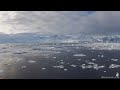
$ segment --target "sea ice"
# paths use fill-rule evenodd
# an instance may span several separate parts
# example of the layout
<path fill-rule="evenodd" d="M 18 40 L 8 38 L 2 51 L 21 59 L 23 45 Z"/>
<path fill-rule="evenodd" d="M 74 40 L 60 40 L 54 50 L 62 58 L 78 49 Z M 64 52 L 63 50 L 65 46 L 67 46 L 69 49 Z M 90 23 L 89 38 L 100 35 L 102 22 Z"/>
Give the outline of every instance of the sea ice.
<path fill-rule="evenodd" d="M 94 65 L 87 65 L 83 64 L 80 66 L 84 69 L 87 68 L 92 68 L 97 70 L 101 68 L 104 68 L 106 66 L 98 66 L 97 64 L 93 63 L 90 63 Z"/>
<path fill-rule="evenodd" d="M 92 59 L 92 61 L 96 61 L 96 59 Z"/>
<path fill-rule="evenodd" d="M 92 62 L 88 62 L 88 64 L 93 64 L 94 65 L 96 63 Z"/>
<path fill-rule="evenodd" d="M 58 65 L 60 66 L 53 66 L 53 68 L 64 68 L 64 66 L 62 65 Z"/>
<path fill-rule="evenodd" d="M 80 57 L 79 56 L 83 57 L 87 55 L 81 54 L 76 54 L 72 56 Z"/>
<path fill-rule="evenodd" d="M 30 63 L 35 63 L 37 61 L 31 60 L 27 61 Z"/>
<path fill-rule="evenodd" d="M 74 67 L 78 66 L 73 64 L 70 66 Z"/>
<path fill-rule="evenodd" d="M 113 61 L 118 61 L 118 59 L 110 59 Z"/>
<path fill-rule="evenodd" d="M 22 60 L 23 59 L 19 59 L 15 62 L 18 62 Z"/>
<path fill-rule="evenodd" d="M 120 65 L 114 64 L 112 64 L 108 67 L 111 68 L 120 68 Z"/>
<path fill-rule="evenodd" d="M 59 68 L 64 68 L 64 66 L 63 65 L 59 65 Z"/>
<path fill-rule="evenodd" d="M 81 59 L 76 59 L 79 61 L 81 61 Z"/>
<path fill-rule="evenodd" d="M 116 76 L 118 79 L 119 77 L 119 73 L 117 71 Z"/>
<path fill-rule="evenodd" d="M 47 68 L 42 68 L 42 70 L 45 70 Z"/>
<path fill-rule="evenodd" d="M 63 61 L 62 59 L 61 62 Z"/>
<path fill-rule="evenodd" d="M 61 64 L 65 64 L 65 62 L 60 62 Z"/>
<path fill-rule="evenodd" d="M 67 69 L 64 69 L 64 71 L 67 71 Z"/>
<path fill-rule="evenodd" d="M 52 57 L 55 58 L 57 57 Z"/>
<path fill-rule="evenodd" d="M 21 66 L 21 68 L 26 68 L 28 66 Z"/>
<path fill-rule="evenodd" d="M 97 56 L 100 57 L 100 55 Z"/>
<path fill-rule="evenodd" d="M 101 57 L 104 57 L 104 55 L 101 55 Z"/>

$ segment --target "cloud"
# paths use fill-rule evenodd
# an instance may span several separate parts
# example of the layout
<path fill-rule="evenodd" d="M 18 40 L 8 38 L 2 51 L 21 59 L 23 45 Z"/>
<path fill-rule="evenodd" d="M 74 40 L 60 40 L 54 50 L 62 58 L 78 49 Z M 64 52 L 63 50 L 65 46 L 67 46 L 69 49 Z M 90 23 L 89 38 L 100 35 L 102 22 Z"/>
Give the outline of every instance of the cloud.
<path fill-rule="evenodd" d="M 98 33 L 96 34 L 103 33 L 101 34 L 108 33 L 116 33 L 120 32 L 120 12 L 118 11 L 98 11 L 94 12 L 80 11 L 1 11 L 0 14 L 0 32 L 9 33 L 20 33 L 27 32 L 52 33 L 64 34 L 69 33 L 79 33 L 83 32 L 88 33 Z"/>

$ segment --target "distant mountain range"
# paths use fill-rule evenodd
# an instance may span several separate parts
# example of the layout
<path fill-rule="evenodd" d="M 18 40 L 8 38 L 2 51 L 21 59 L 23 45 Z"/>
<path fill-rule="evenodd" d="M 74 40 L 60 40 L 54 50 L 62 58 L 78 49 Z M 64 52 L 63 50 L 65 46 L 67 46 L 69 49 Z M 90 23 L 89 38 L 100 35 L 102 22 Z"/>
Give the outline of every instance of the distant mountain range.
<path fill-rule="evenodd" d="M 98 43 L 97 42 L 101 43 L 105 42 L 104 43 L 108 42 L 106 43 L 120 43 L 120 37 L 119 35 L 111 36 L 99 36 L 99 37 L 83 34 L 71 35 L 73 34 L 67 35 L 48 35 L 37 33 L 28 33 L 12 34 L 6 34 L 0 33 L 0 43 L 32 43 L 39 42 L 37 43 L 41 42 L 40 43 L 46 42 L 51 43 L 49 42 L 54 43 L 54 42 L 69 43 L 75 43 L 86 42 L 90 42 L 94 43 L 94 42 Z"/>
<path fill-rule="evenodd" d="M 106 36 L 99 38 L 93 38 L 93 41 L 96 42 L 109 43 L 120 43 L 120 36 L 118 35 L 114 35 L 116 36 Z"/>

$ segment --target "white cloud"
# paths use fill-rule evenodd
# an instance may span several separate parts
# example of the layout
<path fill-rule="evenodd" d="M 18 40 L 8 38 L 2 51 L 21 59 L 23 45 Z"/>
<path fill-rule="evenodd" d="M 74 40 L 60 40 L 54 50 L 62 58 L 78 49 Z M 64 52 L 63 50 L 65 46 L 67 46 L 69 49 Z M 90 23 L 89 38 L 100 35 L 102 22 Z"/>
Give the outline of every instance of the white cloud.
<path fill-rule="evenodd" d="M 69 33 L 77 33 L 81 32 L 94 33 L 98 33 L 103 32 L 103 33 L 107 32 L 112 33 L 116 32 L 116 33 L 120 32 L 120 12 L 118 11 L 97 11 L 93 13 L 89 14 L 87 12 L 79 11 L 5 11 L 1 11 L 0 14 L 0 32 L 9 33 L 19 33 L 28 32 L 32 32 L 49 33 L 47 32 L 54 33 L 62 33 L 60 34 Z"/>

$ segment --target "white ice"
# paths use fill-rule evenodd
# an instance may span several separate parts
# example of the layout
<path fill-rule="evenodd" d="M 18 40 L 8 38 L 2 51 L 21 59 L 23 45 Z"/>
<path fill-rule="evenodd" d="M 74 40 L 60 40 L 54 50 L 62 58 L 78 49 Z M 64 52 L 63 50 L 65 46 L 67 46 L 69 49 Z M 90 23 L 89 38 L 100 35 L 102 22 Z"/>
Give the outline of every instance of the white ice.
<path fill-rule="evenodd" d="M 64 71 L 67 71 L 67 69 L 64 69 Z"/>
<path fill-rule="evenodd" d="M 21 68 L 26 68 L 28 66 L 21 66 Z"/>
<path fill-rule="evenodd" d="M 76 54 L 72 56 L 79 57 L 79 56 L 82 57 L 87 56 L 83 54 Z"/>
<path fill-rule="evenodd" d="M 118 59 L 110 59 L 113 61 L 118 61 Z"/>
<path fill-rule="evenodd" d="M 108 67 L 111 68 L 120 68 L 120 65 L 114 64 L 112 64 Z"/>
<path fill-rule="evenodd" d="M 31 60 L 27 61 L 30 63 L 35 63 L 37 61 Z"/>
<path fill-rule="evenodd" d="M 75 67 L 78 65 L 73 64 L 70 66 Z"/>
<path fill-rule="evenodd" d="M 42 68 L 42 70 L 45 70 L 47 68 Z"/>

